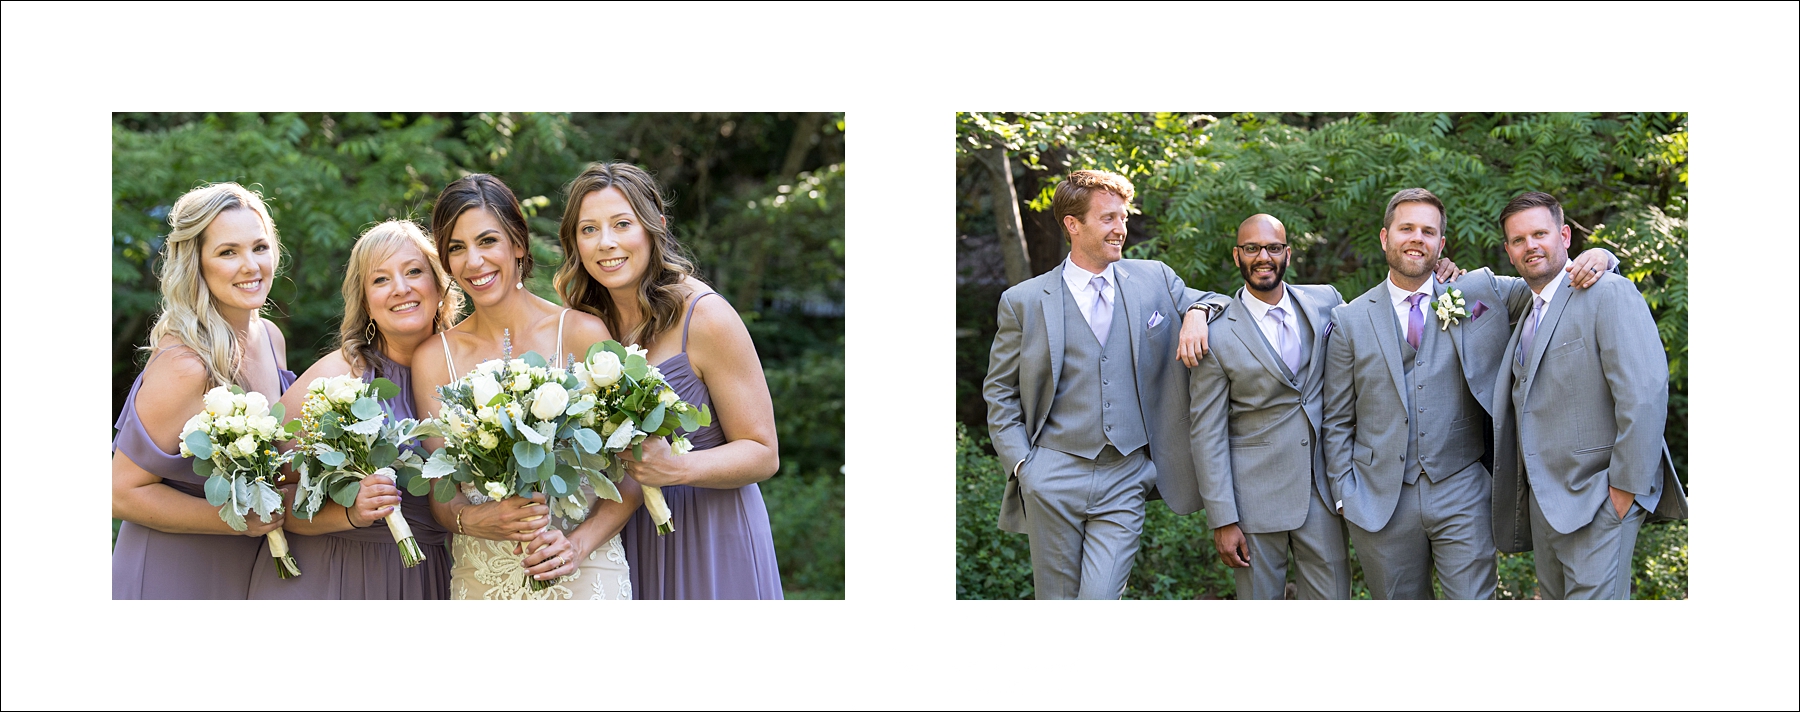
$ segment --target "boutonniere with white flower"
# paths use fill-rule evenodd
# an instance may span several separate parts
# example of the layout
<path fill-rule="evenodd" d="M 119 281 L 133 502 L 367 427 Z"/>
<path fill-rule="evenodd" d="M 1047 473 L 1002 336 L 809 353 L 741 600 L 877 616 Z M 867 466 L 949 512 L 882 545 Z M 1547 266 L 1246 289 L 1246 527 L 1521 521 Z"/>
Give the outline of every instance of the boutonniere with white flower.
<path fill-rule="evenodd" d="M 1454 287 L 1448 289 L 1435 300 L 1434 306 L 1441 330 L 1447 330 L 1448 326 L 1457 323 L 1460 319 L 1470 317 L 1465 308 L 1465 301 L 1462 293 Z"/>

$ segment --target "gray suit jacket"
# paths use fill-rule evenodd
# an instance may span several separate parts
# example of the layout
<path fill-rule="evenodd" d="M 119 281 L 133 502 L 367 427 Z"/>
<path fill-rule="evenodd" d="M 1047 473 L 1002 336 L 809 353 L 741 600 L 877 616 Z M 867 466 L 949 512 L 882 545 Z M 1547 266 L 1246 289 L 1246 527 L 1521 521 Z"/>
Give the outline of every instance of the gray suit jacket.
<path fill-rule="evenodd" d="M 1508 361 L 1496 376 L 1494 522 L 1496 546 L 1506 552 L 1532 549 L 1523 467 L 1529 466 L 1531 483 L 1547 522 L 1559 533 L 1571 533 L 1591 522 L 1609 495 L 1609 485 L 1635 494 L 1638 505 L 1662 518 L 1686 518 L 1686 503 L 1662 435 L 1667 416 L 1667 361 L 1656 326 L 1642 296 L 1628 279 L 1609 273 L 1587 290 L 1571 289 L 1565 275 L 1553 302 L 1547 305 L 1527 355 L 1522 403 L 1513 402 L 1514 374 L 1510 356 L 1521 338 L 1523 324 L 1514 329 L 1506 349 Z"/>
<path fill-rule="evenodd" d="M 1326 502 L 1343 501 L 1345 517 L 1367 531 L 1382 530 L 1395 508 L 1404 478 L 1403 468 L 1409 437 L 1406 385 L 1392 305 L 1385 278 L 1375 287 L 1333 311 L 1333 333 L 1327 340 L 1323 400 L 1322 437 L 1327 478 L 1331 491 Z M 1493 379 L 1504 360 L 1503 352 L 1508 321 L 1529 308 L 1531 292 L 1522 279 L 1496 276 L 1486 268 L 1467 273 L 1450 285 L 1436 284 L 1434 292 L 1441 295 L 1449 288 L 1459 289 L 1472 316 L 1446 328 L 1469 390 L 1491 417 L 1494 411 Z"/>
<path fill-rule="evenodd" d="M 1221 311 L 1230 300 L 1225 296 L 1188 288 L 1170 268 L 1158 261 L 1127 259 L 1114 263 L 1125 316 L 1129 331 L 1138 396 L 1149 443 L 1149 455 L 1157 470 L 1157 490 L 1173 511 L 1184 515 L 1202 508 L 1188 445 L 1188 374 L 1176 356 L 1184 311 L 1197 300 Z M 1052 403 L 1064 351 L 1062 263 L 1057 268 L 1009 288 L 1001 297 L 988 374 L 983 389 L 993 446 L 1008 472 L 1000 515 L 1001 529 L 1025 532 L 1023 505 L 1011 467 L 1029 457 Z M 1156 325 L 1148 323 L 1159 314 Z"/>
<path fill-rule="evenodd" d="M 1335 288 L 1329 285 L 1286 285 L 1291 299 L 1312 329 L 1312 352 L 1303 372 L 1290 379 L 1247 307 L 1234 298 L 1210 331 L 1211 354 L 1188 374 L 1191 418 L 1190 444 L 1209 526 L 1216 528 L 1236 522 L 1247 533 L 1269 533 L 1296 530 L 1306 521 L 1309 494 L 1316 489 L 1322 499 L 1329 495 L 1318 437 L 1321 409 L 1320 393 L 1325 361 L 1325 334 L 1332 308 L 1344 302 Z"/>

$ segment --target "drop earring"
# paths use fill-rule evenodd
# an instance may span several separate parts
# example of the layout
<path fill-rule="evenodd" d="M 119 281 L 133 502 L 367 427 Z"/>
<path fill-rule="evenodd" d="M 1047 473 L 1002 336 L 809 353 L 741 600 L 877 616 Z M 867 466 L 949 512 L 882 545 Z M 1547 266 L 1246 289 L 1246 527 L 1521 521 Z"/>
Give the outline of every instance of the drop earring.
<path fill-rule="evenodd" d="M 371 319 L 365 330 L 365 339 L 366 343 L 373 344 L 376 336 L 376 326 L 372 319 Z"/>
<path fill-rule="evenodd" d="M 518 273 L 518 280 L 515 284 L 515 290 L 522 289 L 522 279 L 523 275 L 522 258 L 517 260 L 516 261 L 516 270 Z"/>

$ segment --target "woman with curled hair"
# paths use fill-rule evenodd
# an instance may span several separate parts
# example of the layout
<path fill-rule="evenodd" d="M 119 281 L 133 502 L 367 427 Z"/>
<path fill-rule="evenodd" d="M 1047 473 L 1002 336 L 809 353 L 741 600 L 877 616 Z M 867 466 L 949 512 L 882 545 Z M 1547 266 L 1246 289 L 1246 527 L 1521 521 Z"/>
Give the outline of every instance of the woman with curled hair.
<path fill-rule="evenodd" d="M 446 533 L 431 515 L 428 497 L 402 493 L 391 476 L 375 475 L 365 478 L 351 508 L 327 499 L 312 519 L 290 518 L 286 525 L 291 552 L 304 575 L 286 580 L 275 575 L 271 557 L 259 557 L 249 588 L 250 599 L 322 599 L 333 600 L 410 599 L 444 600 L 449 595 L 450 565 Z M 395 419 L 417 418 L 412 391 L 411 358 L 419 345 L 446 327 L 460 310 L 460 296 L 437 260 L 436 249 L 417 224 L 407 220 L 387 220 L 362 233 L 352 249 L 341 289 L 345 307 L 336 348 L 319 360 L 296 381 L 304 386 L 322 378 L 353 374 L 366 383 L 385 377 L 400 387 L 399 395 L 381 402 Z M 381 521 L 399 507 L 426 559 L 413 568 L 405 567 L 391 533 Z M 307 388 L 293 388 L 280 400 L 289 414 L 300 414 Z"/>
<path fill-rule="evenodd" d="M 234 183 L 219 183 L 188 191 L 172 206 L 160 273 L 161 313 L 150 331 L 150 359 L 134 383 L 115 426 L 112 490 L 113 517 L 123 520 L 111 560 L 114 599 L 245 599 L 253 568 L 259 559 L 264 535 L 284 525 L 279 514 L 266 523 L 254 515 L 246 517 L 246 531 L 234 531 L 204 497 L 204 479 L 193 472 L 191 459 L 179 456 L 179 434 L 186 420 L 203 409 L 203 394 L 216 386 L 235 385 L 273 402 L 294 382 L 294 373 L 285 369 L 285 339 L 274 324 L 260 316 L 279 265 L 279 242 L 275 226 L 260 196 Z"/>
<path fill-rule="evenodd" d="M 682 401 L 712 406 L 715 423 L 689 435 L 694 450 L 677 457 L 664 437 L 644 441 L 642 460 L 621 453 L 630 480 L 661 488 L 673 518 L 674 531 L 660 537 L 647 510 L 635 513 L 624 531 L 634 593 L 644 599 L 780 599 L 782 592 L 768 515 L 757 483 L 779 471 L 778 446 L 771 398 L 755 347 L 738 313 L 699 278 L 668 227 L 666 203 L 654 179 L 639 167 L 624 163 L 593 163 L 571 183 L 558 237 L 567 258 L 554 279 L 564 303 L 600 318 L 621 343 L 641 345 Z"/>
<path fill-rule="evenodd" d="M 464 375 L 481 362 L 501 358 L 508 340 L 515 358 L 534 350 L 554 366 L 566 366 L 593 344 L 611 338 L 600 318 L 556 305 L 522 288 L 533 267 L 524 215 L 514 193 L 492 175 L 472 174 L 450 183 L 437 198 L 431 223 L 441 264 L 475 307 L 469 317 L 420 345 L 412 360 L 413 394 L 420 416 L 435 417 L 441 409 L 435 389 Z M 453 534 L 450 597 L 457 599 L 630 599 L 633 591 L 618 533 L 641 500 L 641 490 L 632 482 L 621 482 L 619 488 L 623 503 L 598 499 L 589 485 L 581 488 L 586 502 L 594 503 L 579 522 L 549 511 L 542 492 L 494 501 L 465 484 L 450 502 L 430 503 L 438 523 Z M 531 591 L 524 577 L 556 582 L 542 591 Z M 429 438 L 424 445 L 428 452 L 442 446 L 442 438 Z"/>

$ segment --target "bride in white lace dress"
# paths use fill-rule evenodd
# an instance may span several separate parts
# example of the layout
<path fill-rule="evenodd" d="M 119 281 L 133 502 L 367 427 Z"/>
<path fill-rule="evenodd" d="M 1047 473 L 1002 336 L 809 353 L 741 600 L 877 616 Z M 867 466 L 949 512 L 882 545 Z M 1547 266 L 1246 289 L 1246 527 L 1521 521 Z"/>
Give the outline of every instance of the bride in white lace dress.
<path fill-rule="evenodd" d="M 438 198 L 431 227 L 441 260 L 474 307 L 472 315 L 419 347 L 413 358 L 413 394 L 421 417 L 435 416 L 441 408 L 435 389 L 460 377 L 479 362 L 502 357 L 508 341 L 515 356 L 533 350 L 559 366 L 573 353 L 585 354 L 589 345 L 610 338 L 599 318 L 563 308 L 521 287 L 532 266 L 524 217 L 514 194 L 495 177 L 476 173 L 451 183 Z M 596 502 L 584 520 L 550 512 L 541 492 L 528 499 L 512 497 L 496 502 L 468 488 L 448 502 L 432 502 L 433 515 L 452 535 L 451 597 L 457 599 L 630 599 L 630 575 L 618 534 L 642 500 L 641 490 L 628 478 L 619 484 L 623 503 L 599 499 L 584 486 L 585 501 Z M 542 591 L 531 591 L 526 577 L 556 582 Z M 424 444 L 430 450 L 443 446 L 435 437 Z"/>

